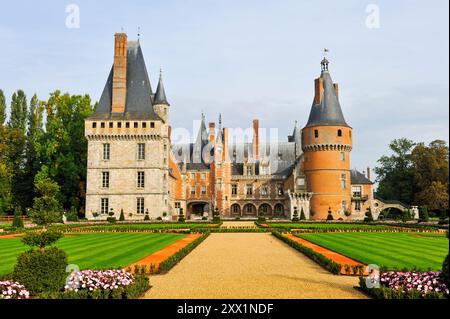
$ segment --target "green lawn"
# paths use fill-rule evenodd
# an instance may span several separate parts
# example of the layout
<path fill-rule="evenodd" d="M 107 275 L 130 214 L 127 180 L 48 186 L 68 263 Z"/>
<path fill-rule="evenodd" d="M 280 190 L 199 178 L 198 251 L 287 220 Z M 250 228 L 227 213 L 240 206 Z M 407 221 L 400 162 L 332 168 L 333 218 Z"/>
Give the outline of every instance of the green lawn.
<path fill-rule="evenodd" d="M 366 264 L 374 264 L 387 267 L 390 269 L 399 269 L 406 268 L 410 269 L 414 267 L 423 270 L 430 268 L 433 270 L 440 270 L 444 259 L 449 251 L 449 242 L 444 234 L 408 233 L 314 233 L 312 234 L 299 234 L 298 236 L 319 245 Z"/>
<path fill-rule="evenodd" d="M 124 267 L 150 254 L 167 246 L 184 237 L 186 235 L 178 234 L 128 233 L 93 233 L 91 234 L 67 235 L 59 241 L 56 245 L 67 253 L 69 263 L 78 265 L 82 269 L 90 268 L 95 269 Z M 12 272 L 18 254 L 28 249 L 28 247 L 23 245 L 19 238 L 0 238 L 0 276 Z"/>

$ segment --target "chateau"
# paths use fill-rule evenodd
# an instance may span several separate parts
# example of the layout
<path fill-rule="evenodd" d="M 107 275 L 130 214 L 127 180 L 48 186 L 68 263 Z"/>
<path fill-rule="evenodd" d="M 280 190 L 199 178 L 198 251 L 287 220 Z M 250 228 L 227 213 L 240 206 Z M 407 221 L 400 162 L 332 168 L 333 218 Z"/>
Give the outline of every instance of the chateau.
<path fill-rule="evenodd" d="M 253 120 L 250 137 L 238 141 L 223 124 L 220 116 L 217 125 L 213 122 L 206 124 L 203 114 L 197 137 L 193 143 L 183 144 L 171 144 L 170 108 L 161 75 L 155 94 L 152 89 L 139 41 L 128 41 L 125 33 L 117 33 L 115 37 L 114 62 L 96 110 L 85 122 L 85 135 L 88 141 L 88 155 L 86 213 L 87 219 L 104 219 L 109 215 L 118 217 L 123 210 L 126 220 L 154 219 L 161 217 L 171 220 L 176 220 L 182 208 L 187 218 L 193 219 L 212 216 L 212 212 L 217 209 L 223 218 L 256 218 L 260 213 L 272 218 L 291 219 L 295 211 L 300 215 L 302 211 L 307 219 L 324 220 L 331 211 L 334 219 L 355 220 L 363 219 L 367 208 L 371 207 L 375 217 L 382 202 L 374 198 L 369 168 L 366 175 L 350 168 L 353 134 L 352 129 L 346 122 L 340 105 L 338 84 L 332 82 L 326 57 L 322 60 L 320 76 L 314 82 L 315 89 L 309 119 L 302 129 L 296 124 L 286 141 L 266 141 L 260 138 L 259 120 Z"/>

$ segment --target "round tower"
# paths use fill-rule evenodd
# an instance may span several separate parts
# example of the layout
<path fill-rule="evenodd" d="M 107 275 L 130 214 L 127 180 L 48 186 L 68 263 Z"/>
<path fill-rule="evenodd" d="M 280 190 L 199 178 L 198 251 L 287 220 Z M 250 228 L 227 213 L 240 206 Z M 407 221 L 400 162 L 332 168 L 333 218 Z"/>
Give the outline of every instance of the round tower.
<path fill-rule="evenodd" d="M 345 121 L 338 98 L 338 85 L 333 83 L 328 68 L 329 61 L 325 57 L 321 63 L 322 69 L 320 77 L 315 80 L 315 95 L 307 125 L 302 129 L 302 147 L 304 154 L 304 171 L 306 178 L 308 191 L 313 193 L 310 203 L 312 214 L 311 219 L 322 220 L 327 218 L 329 210 L 332 214 L 334 219 L 345 217 L 345 211 L 350 211 L 351 207 L 350 155 L 352 148 L 352 129 Z"/>

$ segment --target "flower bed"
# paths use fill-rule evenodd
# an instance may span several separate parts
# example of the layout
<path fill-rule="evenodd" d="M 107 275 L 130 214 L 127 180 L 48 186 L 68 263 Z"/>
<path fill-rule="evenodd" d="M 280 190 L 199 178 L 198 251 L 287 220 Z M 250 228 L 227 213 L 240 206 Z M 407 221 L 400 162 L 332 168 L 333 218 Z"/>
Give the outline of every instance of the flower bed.
<path fill-rule="evenodd" d="M 134 299 L 139 297 L 150 288 L 148 277 L 144 274 L 145 269 L 141 271 L 137 270 L 133 273 L 123 270 L 118 269 L 116 270 L 86 270 L 75 272 L 70 275 L 64 288 L 64 292 L 54 292 L 41 294 L 39 297 L 45 299 Z"/>
<path fill-rule="evenodd" d="M 440 272 L 434 272 L 430 271 L 426 272 L 417 272 L 413 271 L 407 272 L 392 271 L 388 272 L 382 272 L 379 278 L 380 284 L 380 288 L 368 288 L 366 285 L 366 280 L 364 277 L 360 277 L 360 288 L 373 297 L 377 299 L 440 299 L 449 297 L 449 290 L 440 277 Z"/>
<path fill-rule="evenodd" d="M 29 291 L 22 285 L 19 283 L 11 281 L 0 281 L 0 299 L 28 299 L 30 295 Z"/>

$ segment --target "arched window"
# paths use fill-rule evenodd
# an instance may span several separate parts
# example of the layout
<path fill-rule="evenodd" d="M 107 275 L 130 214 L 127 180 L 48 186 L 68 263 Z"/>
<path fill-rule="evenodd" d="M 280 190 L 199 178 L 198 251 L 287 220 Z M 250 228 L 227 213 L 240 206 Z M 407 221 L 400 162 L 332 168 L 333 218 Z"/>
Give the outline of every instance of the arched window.
<path fill-rule="evenodd" d="M 234 214 L 240 214 L 240 206 L 237 204 L 233 204 L 231 207 L 231 212 Z"/>
<path fill-rule="evenodd" d="M 279 204 L 281 203 L 275 205 L 275 216 L 283 216 L 284 214 L 284 208 L 283 204 Z"/>
<path fill-rule="evenodd" d="M 342 130 L 340 129 L 338 129 L 338 137 L 342 137 Z"/>

